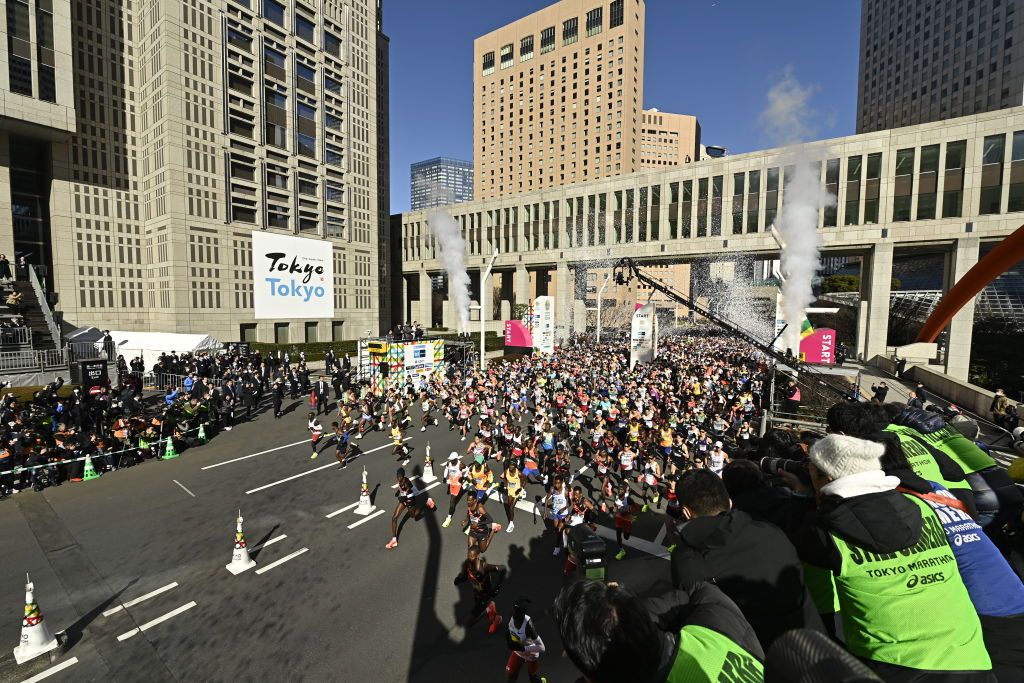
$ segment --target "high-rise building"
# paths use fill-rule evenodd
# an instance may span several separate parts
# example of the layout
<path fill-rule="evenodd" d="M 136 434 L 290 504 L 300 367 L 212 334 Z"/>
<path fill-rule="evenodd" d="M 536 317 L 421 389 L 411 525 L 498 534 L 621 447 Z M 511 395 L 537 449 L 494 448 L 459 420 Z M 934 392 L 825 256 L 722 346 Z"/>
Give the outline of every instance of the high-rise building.
<path fill-rule="evenodd" d="M 411 210 L 417 210 L 473 200 L 474 168 L 473 162 L 446 157 L 438 157 L 411 164 Z"/>
<path fill-rule="evenodd" d="M 643 99 L 644 37 L 645 3 L 641 0 L 563 0 L 474 40 L 474 125 L 475 199 L 485 199 L 635 172 L 640 166 L 640 124 Z"/>
<path fill-rule="evenodd" d="M 858 97 L 857 132 L 862 133 L 942 120 L 1021 105 L 1024 100 L 1024 23 L 1021 19 L 1024 0 L 862 0 Z"/>
<path fill-rule="evenodd" d="M 19 193 L 18 181 L 37 173 L 34 224 L 46 251 L 18 241 L 28 233 L 23 200 L 0 222 L 0 239 L 36 263 L 49 265 L 65 321 L 121 329 L 211 333 L 224 339 L 294 342 L 349 338 L 380 328 L 379 301 L 374 287 L 380 266 L 379 241 L 388 231 L 386 191 L 377 181 L 387 177 L 385 92 L 377 88 L 386 49 L 376 0 L 193 0 L 187 3 L 158 0 L 130 4 L 108 0 L 7 2 L 8 25 L 41 42 L 26 48 L 21 38 L 9 43 L 9 69 L 2 69 L 3 105 L 9 112 L 24 111 L 32 126 L 8 126 L 0 198 Z M 251 242 L 253 229 L 327 240 L 333 253 L 334 320 L 255 320 Z M 34 113 L 55 90 L 57 103 L 49 115 Z M 52 6 L 51 34 L 40 28 Z M 10 227 L 9 215 L 26 226 Z"/>
<path fill-rule="evenodd" d="M 640 168 L 658 168 L 694 162 L 700 158 L 700 124 L 695 116 L 662 112 L 657 109 L 643 110 L 640 135 Z"/>

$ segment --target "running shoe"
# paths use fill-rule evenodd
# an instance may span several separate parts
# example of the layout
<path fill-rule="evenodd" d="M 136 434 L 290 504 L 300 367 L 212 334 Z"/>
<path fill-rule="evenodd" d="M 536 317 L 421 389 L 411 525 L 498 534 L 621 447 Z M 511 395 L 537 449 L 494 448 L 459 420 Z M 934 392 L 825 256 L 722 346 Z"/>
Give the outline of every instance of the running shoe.
<path fill-rule="evenodd" d="M 512 533 L 514 529 L 514 522 L 510 521 L 508 526 L 506 529 L 506 533 Z"/>
<path fill-rule="evenodd" d="M 624 548 L 618 551 L 615 556 L 616 561 L 617 560 L 621 560 L 625 558 L 626 554 L 626 552 Z"/>
<path fill-rule="evenodd" d="M 494 621 L 492 621 L 488 628 L 488 633 L 493 634 L 497 631 L 498 627 L 503 623 L 503 617 L 499 615 Z"/>
<path fill-rule="evenodd" d="M 445 528 L 449 527 L 452 521 L 452 519 L 451 515 L 447 515 L 445 519 L 442 524 L 442 527 Z"/>
<path fill-rule="evenodd" d="M 677 548 L 677 544 L 673 544 L 669 546 L 665 549 L 671 554 Z"/>
<path fill-rule="evenodd" d="M 647 512 L 649 508 L 648 509 L 648 504 L 645 503 L 642 507 L 641 510 L 641 512 Z"/>
<path fill-rule="evenodd" d="M 559 547 L 554 547 L 552 555 L 556 557 L 560 555 L 563 548 Z"/>
<path fill-rule="evenodd" d="M 426 431 L 426 427 L 424 425 L 420 430 L 421 432 L 425 432 Z"/>
<path fill-rule="evenodd" d="M 310 459 L 316 459 L 318 456 L 319 455 L 315 452 L 311 454 Z"/>
<path fill-rule="evenodd" d="M 386 549 L 392 549 L 397 547 L 398 543 L 397 539 L 393 537 L 386 545 Z"/>

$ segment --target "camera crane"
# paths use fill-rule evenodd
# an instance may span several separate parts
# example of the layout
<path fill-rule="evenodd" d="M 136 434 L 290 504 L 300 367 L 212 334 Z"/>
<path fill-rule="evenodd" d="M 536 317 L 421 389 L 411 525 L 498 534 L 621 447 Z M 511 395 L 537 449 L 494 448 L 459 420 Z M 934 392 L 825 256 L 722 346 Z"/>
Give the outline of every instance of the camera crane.
<path fill-rule="evenodd" d="M 848 399 L 848 394 L 824 379 L 828 374 L 812 366 L 801 364 L 798 359 L 779 351 L 772 346 L 733 323 L 718 316 L 689 297 L 677 291 L 670 286 L 649 276 L 631 258 L 622 258 L 613 268 L 613 276 L 617 285 L 626 285 L 633 279 L 650 288 L 660 292 L 674 301 L 687 307 L 736 337 L 743 340 L 780 364 L 792 368 L 799 375 L 794 379 L 807 388 L 812 388 L 808 383 L 801 381 L 799 374 L 809 375 L 817 375 L 816 383 L 826 387 L 843 399 Z"/>

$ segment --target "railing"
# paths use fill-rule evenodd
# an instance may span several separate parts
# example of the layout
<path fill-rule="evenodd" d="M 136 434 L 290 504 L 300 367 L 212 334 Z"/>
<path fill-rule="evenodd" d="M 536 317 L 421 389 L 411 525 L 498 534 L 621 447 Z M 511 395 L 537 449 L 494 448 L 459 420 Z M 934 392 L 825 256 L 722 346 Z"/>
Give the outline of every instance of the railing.
<path fill-rule="evenodd" d="M 0 347 L 26 346 L 30 347 L 32 339 L 31 329 L 26 326 L 22 327 L 6 328 L 0 328 Z"/>
<path fill-rule="evenodd" d="M 66 349 L 51 349 L 47 350 L 0 352 L 0 373 L 42 370 L 67 366 L 68 360 Z"/>
<path fill-rule="evenodd" d="M 47 324 L 53 342 L 56 347 L 61 347 L 61 336 L 60 331 L 54 320 L 53 314 L 47 301 L 46 295 L 35 272 L 35 267 L 30 265 L 28 269 L 29 280 L 42 312 Z"/>

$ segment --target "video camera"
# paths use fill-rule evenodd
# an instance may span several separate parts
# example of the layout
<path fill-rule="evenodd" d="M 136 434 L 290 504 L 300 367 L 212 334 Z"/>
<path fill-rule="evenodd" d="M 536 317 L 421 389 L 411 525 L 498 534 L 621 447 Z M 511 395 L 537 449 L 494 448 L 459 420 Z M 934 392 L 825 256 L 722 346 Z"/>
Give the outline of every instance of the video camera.
<path fill-rule="evenodd" d="M 568 538 L 568 550 L 576 562 L 577 567 L 583 572 L 585 578 L 590 579 L 604 580 L 606 572 L 606 542 L 585 524 L 579 524 L 570 528 Z"/>
<path fill-rule="evenodd" d="M 807 474 L 807 467 L 805 462 L 783 458 L 773 457 L 763 457 L 760 462 L 760 467 L 763 472 L 773 476 L 777 476 L 784 471 L 796 475 Z"/>

